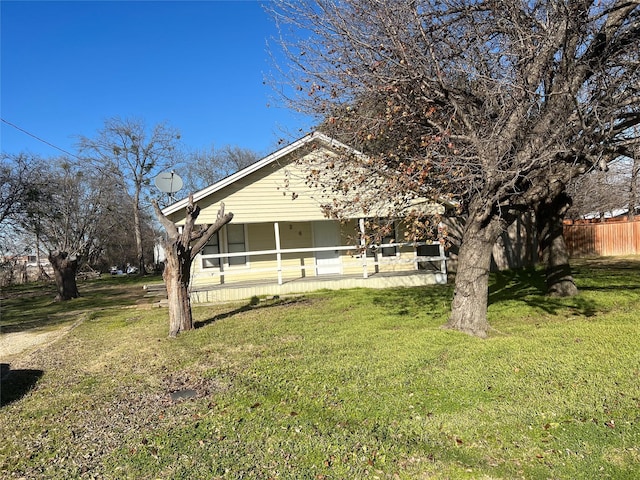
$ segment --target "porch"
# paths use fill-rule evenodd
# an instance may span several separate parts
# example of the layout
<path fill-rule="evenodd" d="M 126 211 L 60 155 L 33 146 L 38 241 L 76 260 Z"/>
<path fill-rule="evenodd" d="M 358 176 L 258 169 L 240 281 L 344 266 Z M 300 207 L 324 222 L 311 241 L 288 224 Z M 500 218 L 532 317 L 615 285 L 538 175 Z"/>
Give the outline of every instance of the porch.
<path fill-rule="evenodd" d="M 209 259 L 219 258 L 220 265 L 228 264 L 230 258 L 238 257 L 251 258 L 273 258 L 270 262 L 260 261 L 261 268 L 250 268 L 243 270 L 230 270 L 220 269 L 207 275 L 207 281 L 197 274 L 191 288 L 191 299 L 193 303 L 210 303 L 248 299 L 255 296 L 276 296 L 327 289 L 368 288 L 379 289 L 395 287 L 412 287 L 447 283 L 447 258 L 441 245 L 436 243 L 415 242 L 382 244 L 368 249 L 357 246 L 342 246 L 269 250 L 228 253 L 209 255 Z M 381 254 L 390 249 L 412 251 L 411 255 L 386 257 Z M 319 274 L 318 262 L 304 262 L 309 257 L 323 260 L 322 267 L 323 274 Z M 437 256 L 418 255 L 426 249 L 437 252 Z M 335 254 L 328 258 L 323 258 L 323 252 Z"/>

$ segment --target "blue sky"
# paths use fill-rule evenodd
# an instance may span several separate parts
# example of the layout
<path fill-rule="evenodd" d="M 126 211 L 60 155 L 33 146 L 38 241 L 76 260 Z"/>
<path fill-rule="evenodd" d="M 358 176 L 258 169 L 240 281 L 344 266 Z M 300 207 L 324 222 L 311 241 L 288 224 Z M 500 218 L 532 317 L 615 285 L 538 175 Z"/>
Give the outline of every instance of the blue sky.
<path fill-rule="evenodd" d="M 21 1 L 1 0 L 1 24 L 1 115 L 3 119 L 60 148 L 75 153 L 76 135 L 94 136 L 106 118 L 116 116 L 141 118 L 150 126 L 164 121 L 180 130 L 184 145 L 193 149 L 230 145 L 249 148 L 265 155 L 277 149 L 280 137 L 288 140 L 306 133 L 313 123 L 311 119 L 291 111 L 281 105 L 270 86 L 264 84 L 265 75 L 273 69 L 266 44 L 275 34 L 274 24 L 257 1 Z M 2 122 L 0 139 L 2 150 L 8 153 L 28 152 L 45 156 L 59 156 L 61 152 Z"/>

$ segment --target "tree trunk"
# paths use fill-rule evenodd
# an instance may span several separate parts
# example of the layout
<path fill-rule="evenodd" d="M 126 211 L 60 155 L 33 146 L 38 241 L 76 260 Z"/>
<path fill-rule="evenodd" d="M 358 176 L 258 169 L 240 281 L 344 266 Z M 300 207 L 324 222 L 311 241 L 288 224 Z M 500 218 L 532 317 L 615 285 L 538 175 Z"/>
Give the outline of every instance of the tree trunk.
<path fill-rule="evenodd" d="M 57 294 L 54 301 L 64 301 L 79 297 L 79 294 L 76 282 L 76 274 L 78 266 L 78 258 L 69 256 L 67 252 L 51 252 L 48 257 L 54 271 L 54 275 L 57 289 Z"/>
<path fill-rule="evenodd" d="M 202 225 L 198 231 L 194 231 L 195 223 L 200 211 L 199 207 L 193 203 L 193 196 L 189 194 L 189 199 L 186 209 L 186 216 L 185 223 L 182 227 L 182 233 L 178 230 L 177 226 L 164 215 L 154 199 L 152 203 L 157 217 L 167 231 L 167 236 L 163 244 L 166 256 L 163 277 L 167 291 L 168 297 L 170 332 L 170 337 L 175 337 L 179 332 L 193 329 L 193 322 L 190 301 L 189 288 L 192 262 L 196 256 L 204 247 L 214 233 L 218 231 L 234 217 L 232 213 L 224 214 L 224 204 L 221 203 L 216 220 L 212 225 Z"/>
<path fill-rule="evenodd" d="M 50 278 L 47 272 L 46 272 L 42 263 L 38 263 L 38 278 L 37 276 L 38 281 L 48 281 L 51 279 Z"/>
<path fill-rule="evenodd" d="M 18 266 L 20 278 L 19 283 L 24 284 L 28 283 L 27 263 L 25 262 L 21 262 Z"/>
<path fill-rule="evenodd" d="M 168 298 L 169 318 L 169 337 L 176 337 L 179 332 L 193 329 L 193 322 L 190 301 L 189 289 L 191 261 L 188 252 L 185 252 L 181 245 L 175 245 L 174 248 L 165 248 L 166 255 L 165 266 L 163 273 L 163 277 L 167 291 Z"/>
<path fill-rule="evenodd" d="M 635 210 L 638 203 L 638 195 L 637 186 L 638 176 L 640 172 L 640 157 L 638 154 L 639 149 L 640 148 L 636 147 L 633 160 L 632 167 L 630 183 L 629 194 L 629 201 L 628 220 L 632 222 L 635 218 Z"/>
<path fill-rule="evenodd" d="M 137 258 L 138 274 L 142 276 L 145 274 L 144 256 L 143 252 L 142 233 L 140 216 L 139 191 L 137 191 L 135 196 L 133 212 L 134 214 L 134 232 L 136 244 Z"/>
<path fill-rule="evenodd" d="M 36 233 L 36 262 L 38 270 L 37 281 L 46 281 L 50 280 L 49 276 L 46 271 L 45 271 L 41 261 L 40 250 L 39 246 L 40 242 L 38 233 Z"/>
<path fill-rule="evenodd" d="M 462 235 L 458 259 L 458 268 L 455 279 L 455 289 L 451 314 L 446 327 L 486 339 L 489 328 L 487 317 L 488 297 L 488 284 L 493 246 L 503 229 L 503 220 L 499 217 L 494 217 L 487 223 L 476 215 L 470 215 Z"/>
<path fill-rule="evenodd" d="M 538 231 L 539 245 L 543 263 L 546 267 L 546 282 L 548 295 L 558 297 L 568 297 L 575 296 L 578 292 L 571 271 L 568 252 L 563 234 L 563 221 L 566 212 L 571 205 L 571 198 L 563 192 L 552 199 L 547 200 L 540 204 L 536 211 L 536 222 Z"/>

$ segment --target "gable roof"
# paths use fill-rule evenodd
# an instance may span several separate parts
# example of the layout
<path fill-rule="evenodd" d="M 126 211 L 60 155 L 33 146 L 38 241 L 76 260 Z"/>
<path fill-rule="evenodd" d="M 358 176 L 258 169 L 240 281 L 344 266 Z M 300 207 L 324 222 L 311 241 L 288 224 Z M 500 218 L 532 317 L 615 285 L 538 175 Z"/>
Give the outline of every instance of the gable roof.
<path fill-rule="evenodd" d="M 445 213 L 448 208 L 456 208 L 457 201 L 443 197 L 437 200 L 409 197 L 396 200 L 386 199 L 380 193 L 386 177 L 364 173 L 358 178 L 351 170 L 313 167 L 318 162 L 325 164 L 322 155 L 332 156 L 339 151 L 367 160 L 367 155 L 320 132 L 316 131 L 307 135 L 235 173 L 193 194 L 193 201 L 202 207 L 200 220 L 205 223 L 214 221 L 217 215 L 219 204 L 228 201 L 238 223 L 262 223 L 266 217 L 273 221 L 302 221 L 327 220 L 327 206 L 337 203 L 336 197 L 342 197 L 345 207 L 340 214 L 341 218 L 400 217 L 416 213 L 426 216 Z M 349 192 L 336 191 L 311 183 L 306 172 L 309 168 L 318 175 L 339 176 L 338 180 L 349 186 Z M 188 202 L 188 197 L 162 209 L 164 215 L 173 217 L 172 221 L 180 222 Z M 305 166 L 295 165 L 298 155 L 310 162 Z M 297 201 L 294 209 L 284 199 Z M 353 201 L 347 198 L 353 194 Z M 318 157 L 314 152 L 321 152 Z"/>
<path fill-rule="evenodd" d="M 358 151 L 320 132 L 316 131 L 305 136 L 275 152 L 227 177 L 193 194 L 193 199 L 194 203 L 226 187 L 288 155 L 315 142 L 331 148 L 345 149 L 355 154 L 361 154 Z M 162 209 L 163 214 L 167 216 L 171 214 L 186 208 L 188 201 L 187 197 Z"/>

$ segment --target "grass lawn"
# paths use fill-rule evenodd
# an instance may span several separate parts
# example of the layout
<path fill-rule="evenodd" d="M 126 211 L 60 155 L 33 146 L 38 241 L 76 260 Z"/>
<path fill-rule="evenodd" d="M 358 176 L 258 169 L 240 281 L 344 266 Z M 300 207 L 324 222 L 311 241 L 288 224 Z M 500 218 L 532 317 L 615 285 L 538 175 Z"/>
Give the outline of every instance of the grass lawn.
<path fill-rule="evenodd" d="M 17 359 L 6 382 L 23 380 L 24 394 L 5 397 L 0 412 L 0 478 L 265 479 L 429 479 L 433 478 L 514 479 L 635 479 L 640 477 L 640 262 L 636 259 L 582 261 L 575 267 L 581 294 L 573 299 L 545 298 L 539 271 L 530 270 L 497 274 L 491 280 L 489 317 L 493 330 L 484 341 L 441 328 L 447 318 L 452 286 L 381 290 L 361 289 L 320 293 L 250 305 L 240 304 L 193 307 L 199 329 L 169 340 L 167 310 L 114 306 L 120 294 L 132 304 L 131 292 L 140 286 L 67 303 L 69 310 L 82 310 L 84 320 L 60 341 Z M 46 320 L 63 307 L 35 297 L 28 303 L 19 297 L 3 300 L 2 311 L 13 331 Z M 80 288 L 90 296 L 93 283 Z"/>

